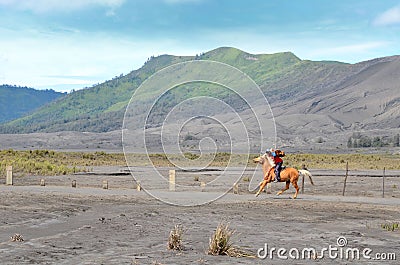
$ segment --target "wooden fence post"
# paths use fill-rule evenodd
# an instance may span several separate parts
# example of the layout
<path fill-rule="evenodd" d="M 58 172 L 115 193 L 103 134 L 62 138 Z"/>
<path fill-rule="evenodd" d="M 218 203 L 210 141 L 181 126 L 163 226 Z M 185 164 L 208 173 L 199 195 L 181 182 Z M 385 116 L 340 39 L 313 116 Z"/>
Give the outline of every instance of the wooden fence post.
<path fill-rule="evenodd" d="M 137 188 L 136 186 L 137 191 L 141 191 L 141 185 L 140 181 L 137 181 Z"/>
<path fill-rule="evenodd" d="M 346 195 L 345 194 L 345 191 L 346 185 L 348 174 L 348 160 L 346 163 L 346 172 L 344 182 L 343 191 L 342 196 Z"/>
<path fill-rule="evenodd" d="M 41 179 L 40 182 L 40 186 L 45 186 L 45 179 Z"/>
<path fill-rule="evenodd" d="M 72 180 L 72 187 L 75 188 L 76 188 L 76 180 Z"/>
<path fill-rule="evenodd" d="M 175 191 L 175 170 L 169 170 L 169 191 Z"/>
<path fill-rule="evenodd" d="M 205 191 L 206 183 L 205 182 L 201 182 L 200 184 L 201 188 L 201 192 L 204 192 Z"/>
<path fill-rule="evenodd" d="M 13 174 L 12 170 L 13 170 L 12 166 L 7 166 L 6 169 L 6 185 L 13 185 Z"/>
<path fill-rule="evenodd" d="M 103 189 L 108 189 L 108 181 L 107 180 L 103 180 L 102 185 Z"/>
<path fill-rule="evenodd" d="M 302 176 L 301 191 L 302 194 L 304 194 L 304 186 L 305 178 L 303 174 Z"/>
<path fill-rule="evenodd" d="M 236 183 L 234 183 L 233 188 L 233 193 L 235 194 L 239 194 L 239 185 L 236 181 Z"/>

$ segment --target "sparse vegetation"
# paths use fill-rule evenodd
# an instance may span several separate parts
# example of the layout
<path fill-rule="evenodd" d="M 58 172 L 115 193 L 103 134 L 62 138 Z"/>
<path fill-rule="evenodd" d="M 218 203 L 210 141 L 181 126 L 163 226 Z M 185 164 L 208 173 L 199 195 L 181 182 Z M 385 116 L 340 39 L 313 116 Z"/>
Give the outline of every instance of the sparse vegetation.
<path fill-rule="evenodd" d="M 0 173 L 4 174 L 7 165 L 12 165 L 16 176 L 29 174 L 36 175 L 64 175 L 74 173 L 81 171 L 91 171 L 94 166 L 108 166 L 117 165 L 122 166 L 126 165 L 124 154 L 108 153 L 102 151 L 93 153 L 79 152 L 58 152 L 46 150 L 17 151 L 12 149 L 0 151 Z M 346 162 L 349 161 L 349 170 L 377 169 L 400 170 L 400 155 L 378 154 L 286 154 L 283 165 L 299 168 L 304 164 L 310 169 L 344 169 Z M 213 159 L 210 165 L 212 167 L 224 167 L 228 166 L 228 161 L 230 166 L 257 166 L 251 160 L 258 155 L 253 155 L 221 153 L 215 154 L 204 154 L 207 160 L 209 155 Z M 132 154 L 127 157 L 130 166 L 144 166 L 152 164 L 157 167 L 169 167 L 173 166 L 166 154 Z M 187 166 L 196 166 L 197 161 L 193 160 L 183 161 Z M 174 157 L 174 159 L 180 159 L 180 155 L 168 155 Z M 247 182 L 246 176 L 241 181 Z M 198 181 L 195 176 L 193 181 Z M 148 157 L 150 158 L 151 162 L 149 162 Z"/>
<path fill-rule="evenodd" d="M 24 240 L 23 236 L 19 234 L 15 234 L 9 238 L 12 240 L 10 241 L 15 242 L 23 242 Z"/>
<path fill-rule="evenodd" d="M 233 257 L 254 257 L 254 255 L 247 251 L 239 247 L 234 245 L 232 241 L 232 237 L 236 231 L 230 228 L 228 223 L 221 222 L 217 227 L 213 234 L 210 238 L 209 247 L 207 253 L 214 256 L 221 255 L 225 255 Z"/>
<path fill-rule="evenodd" d="M 184 154 L 184 155 L 187 159 L 192 160 L 198 159 L 200 156 L 200 155 L 187 152 L 185 153 Z"/>
<path fill-rule="evenodd" d="M 13 172 L 16 176 L 29 174 L 36 175 L 63 175 L 75 173 L 77 172 L 88 171 L 88 167 L 104 165 L 125 165 L 126 163 L 123 154 L 107 154 L 103 152 L 88 153 L 68 152 L 58 152 L 46 150 L 14 151 L 16 150 L 9 149 L 7 150 L 0 151 L 0 173 L 4 173 L 7 165 L 13 165 Z"/>
<path fill-rule="evenodd" d="M 378 136 L 370 137 L 366 135 L 362 135 L 361 133 L 353 133 L 353 135 L 348 138 L 347 145 L 348 148 L 359 148 L 380 147 L 389 147 L 387 146 L 399 147 L 399 134 L 397 134 L 393 137 L 385 136 Z"/>
<path fill-rule="evenodd" d="M 182 239 L 184 233 L 184 229 L 182 225 L 177 224 L 177 225 L 174 226 L 173 230 L 170 232 L 168 240 L 168 249 L 173 250 L 181 251 L 184 250 Z"/>
<path fill-rule="evenodd" d="M 399 231 L 399 223 L 397 222 L 389 222 L 387 223 L 381 224 L 381 228 L 388 231 Z"/>
<path fill-rule="evenodd" d="M 301 168 L 301 165 L 306 164 L 308 169 L 344 169 L 346 162 L 349 162 L 349 170 L 376 169 L 383 169 L 383 167 L 389 170 L 396 170 L 400 169 L 400 155 L 378 154 L 288 154 L 284 160 L 284 165 L 293 166 L 291 167 Z"/>
<path fill-rule="evenodd" d="M 249 182 L 250 181 L 250 177 L 248 176 L 244 176 L 242 179 L 243 182 Z"/>

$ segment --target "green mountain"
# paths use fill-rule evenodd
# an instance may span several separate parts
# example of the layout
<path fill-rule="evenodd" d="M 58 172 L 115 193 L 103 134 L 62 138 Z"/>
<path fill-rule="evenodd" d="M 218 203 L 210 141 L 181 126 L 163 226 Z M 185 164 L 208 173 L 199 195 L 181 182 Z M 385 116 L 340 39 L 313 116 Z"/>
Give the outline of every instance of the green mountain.
<path fill-rule="evenodd" d="M 126 107 L 135 89 L 147 78 L 159 70 L 169 65 L 190 60 L 211 60 L 225 63 L 234 66 L 249 75 L 260 87 L 272 105 L 279 126 L 285 126 L 280 123 L 279 117 L 285 117 L 285 125 L 297 131 L 303 123 L 318 122 L 333 132 L 337 129 L 341 129 L 368 126 L 356 119 L 360 117 L 382 117 L 382 121 L 389 125 L 398 123 L 386 122 L 389 117 L 396 117 L 398 100 L 392 95 L 397 95 L 398 88 L 395 82 L 388 82 L 386 90 L 388 102 L 370 103 L 377 97 L 373 97 L 376 86 L 382 84 L 381 80 L 387 80 L 398 68 L 398 57 L 389 57 L 381 58 L 356 64 L 351 64 L 329 61 L 317 61 L 301 60 L 292 53 L 288 52 L 269 54 L 250 54 L 235 48 L 223 47 L 195 56 L 180 56 L 164 55 L 150 58 L 141 68 L 98 85 L 73 92 L 54 102 L 48 104 L 26 116 L 9 122 L 0 126 L 0 133 L 18 133 L 72 131 L 106 132 L 121 129 L 123 118 Z M 176 101 L 189 97 L 194 93 L 201 94 L 202 89 L 211 89 L 209 87 L 198 90 L 188 89 L 185 95 L 171 93 L 166 95 L 167 101 L 156 111 L 163 112 L 162 106 L 168 107 Z M 380 121 L 368 119 L 368 123 L 379 125 Z M 213 93 L 223 93 L 217 88 L 211 87 Z M 299 119 L 298 114 L 308 114 L 306 118 Z M 343 100 L 347 105 L 340 105 Z M 384 72 L 386 76 L 378 75 Z M 146 94 L 141 100 L 146 100 Z M 344 113 L 342 108 L 348 108 Z M 362 87 L 358 84 L 364 83 Z M 380 108 L 375 106 L 381 104 Z"/>
<path fill-rule="evenodd" d="M 7 85 L 0 85 L 0 123 L 2 123 L 19 118 L 32 112 L 40 107 L 61 97 L 65 94 L 57 92 L 53 90 L 36 90 L 32 88 L 15 86 Z"/>
<path fill-rule="evenodd" d="M 265 81 L 268 77 L 276 75 L 284 69 L 300 62 L 301 60 L 291 53 L 284 53 L 253 55 L 234 48 L 222 47 L 197 56 L 180 56 L 164 55 L 150 58 L 140 69 L 135 70 L 124 76 L 120 76 L 95 86 L 76 91 L 67 95 L 60 100 L 49 104 L 41 108 L 33 113 L 0 126 L 0 133 L 54 132 L 63 130 L 102 132 L 115 130 L 121 128 L 123 115 L 126 107 L 134 91 L 144 80 L 157 71 L 169 65 L 185 61 L 198 59 L 218 61 L 232 65 L 247 73 L 256 81 Z"/>

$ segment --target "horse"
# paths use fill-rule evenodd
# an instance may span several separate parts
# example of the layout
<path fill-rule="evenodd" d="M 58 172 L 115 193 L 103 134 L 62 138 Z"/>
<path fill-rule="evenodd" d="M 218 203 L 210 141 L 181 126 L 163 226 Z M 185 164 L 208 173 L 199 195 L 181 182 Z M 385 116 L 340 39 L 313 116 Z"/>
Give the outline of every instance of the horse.
<path fill-rule="evenodd" d="M 281 170 L 280 175 L 280 182 L 286 182 L 285 187 L 276 194 L 281 195 L 285 191 L 289 189 L 290 182 L 296 191 L 292 199 L 296 199 L 298 194 L 299 188 L 297 184 L 300 175 L 304 177 L 306 176 L 309 177 L 311 184 L 314 185 L 311 174 L 308 170 L 304 169 L 300 170 L 294 168 L 288 167 Z M 258 191 L 255 195 L 257 197 L 265 187 L 267 183 L 270 183 L 275 177 L 274 169 L 275 165 L 272 155 L 269 151 L 265 154 L 261 155 L 258 157 L 253 159 L 253 162 L 258 163 L 262 165 L 263 173 L 263 180 L 260 184 L 260 187 Z"/>

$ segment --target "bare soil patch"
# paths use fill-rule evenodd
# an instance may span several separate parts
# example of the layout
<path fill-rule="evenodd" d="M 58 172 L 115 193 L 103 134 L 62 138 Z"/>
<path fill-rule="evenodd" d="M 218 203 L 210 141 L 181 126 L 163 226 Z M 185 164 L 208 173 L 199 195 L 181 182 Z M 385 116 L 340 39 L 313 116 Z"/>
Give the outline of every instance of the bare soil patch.
<path fill-rule="evenodd" d="M 210 204 L 193 207 L 170 206 L 154 199 L 145 193 L 134 190 L 132 176 L 72 175 L 46 178 L 46 187 L 39 187 L 39 176 L 18 178 L 15 186 L 0 186 L 0 254 L 2 264 L 214 264 L 397 264 L 398 261 L 347 260 L 326 258 L 314 260 L 292 260 L 241 258 L 206 255 L 210 237 L 221 221 L 229 222 L 231 228 L 238 232 L 233 239 L 237 245 L 245 247 L 255 253 L 267 243 L 269 247 L 300 248 L 313 247 L 319 250 L 323 247 L 335 246 L 338 236 L 345 236 L 349 246 L 355 248 L 371 248 L 373 253 L 384 252 L 396 253 L 400 259 L 400 231 L 387 231 L 380 226 L 385 223 L 400 221 L 400 205 L 398 185 L 399 179 L 394 177 L 386 182 L 392 189 L 383 200 L 380 196 L 379 177 L 349 177 L 345 197 L 341 196 L 342 176 L 314 176 L 317 187 L 306 183 L 305 194 L 300 194 L 297 200 L 289 199 L 293 192 L 292 188 L 280 197 L 263 193 L 257 199 L 250 193 L 230 194 Z M 170 232 L 178 223 L 186 229 L 182 239 L 184 251 L 170 251 L 167 245 Z M 177 190 L 170 196 L 186 196 L 197 193 Z M 110 190 L 101 189 L 102 179 L 109 179 Z M 24 242 L 14 242 L 9 238 L 16 234 L 23 236 Z M 97 170 L 113 172 L 119 169 L 115 168 L 98 168 Z M 72 178 L 77 179 L 77 189 L 70 186 Z M 274 193 L 281 188 L 279 184 L 272 187 Z M 191 175 L 187 181 L 195 182 Z"/>

